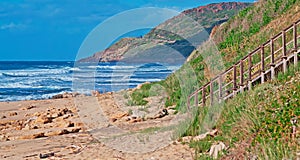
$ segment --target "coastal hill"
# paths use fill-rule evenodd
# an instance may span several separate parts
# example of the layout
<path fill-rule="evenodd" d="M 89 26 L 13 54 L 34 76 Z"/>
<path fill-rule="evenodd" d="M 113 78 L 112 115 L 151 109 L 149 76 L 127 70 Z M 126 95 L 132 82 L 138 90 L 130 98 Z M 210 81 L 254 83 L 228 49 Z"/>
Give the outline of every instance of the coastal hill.
<path fill-rule="evenodd" d="M 211 159 L 209 152 L 212 146 L 219 144 L 225 144 L 225 148 L 223 152 L 219 152 L 219 159 L 299 159 L 299 120 L 300 116 L 299 107 L 299 88 L 300 67 L 298 63 L 298 67 L 291 67 L 284 73 L 279 73 L 274 80 L 266 83 L 255 86 L 252 90 L 241 93 L 220 105 L 200 107 L 196 116 L 188 131 L 181 136 L 195 138 L 189 145 L 196 150 L 196 159 Z M 298 49 L 299 54 L 299 37 L 300 30 L 299 23 L 295 23 L 300 20 L 300 11 L 299 0 L 260 0 L 231 18 L 225 23 L 214 28 L 214 33 L 210 37 L 218 47 L 218 52 L 225 66 L 224 70 L 229 68 L 240 61 L 245 56 L 264 44 L 276 35 L 280 35 L 285 31 L 287 44 L 293 37 L 295 29 L 284 30 L 295 24 L 296 24 Z M 207 62 L 212 62 L 215 66 L 219 61 L 208 61 L 203 55 L 211 52 L 207 46 L 208 42 L 204 44 L 194 51 L 183 66 L 173 74 L 163 81 L 143 85 L 140 90 L 135 90 L 131 95 L 131 100 L 137 104 L 142 104 L 141 98 L 147 99 L 149 95 L 145 94 L 148 88 L 156 85 L 160 85 L 167 90 L 168 96 L 165 103 L 166 107 L 176 105 L 177 110 L 187 108 L 187 96 L 211 80 L 216 77 L 210 74 L 211 71 Z M 196 73 L 198 85 L 192 85 L 189 83 L 183 87 L 178 77 L 183 77 L 187 74 L 187 69 L 192 70 Z M 198 135 L 206 132 L 207 125 L 211 125 L 211 129 L 215 129 L 218 133 L 199 140 L 195 140 Z M 279 49 L 278 54 L 281 55 L 282 37 L 280 36 L 277 41 L 273 40 L 275 50 Z M 271 50 L 270 46 L 265 48 L 264 53 L 269 55 Z M 291 42 L 287 47 L 290 51 L 293 47 Z M 213 120 L 216 116 L 215 123 L 208 123 L 207 121 Z M 190 77 L 185 79 L 188 82 L 192 82 Z M 223 79 L 227 82 L 233 79 Z M 254 61 L 261 57 L 254 57 Z M 198 97 L 202 97 L 201 92 Z M 253 68 L 252 73 L 256 70 Z M 238 69 L 237 74 L 241 71 Z M 197 103 L 193 101 L 190 103 Z"/>
<path fill-rule="evenodd" d="M 173 51 L 181 53 L 186 59 L 195 48 L 194 46 L 198 46 L 199 45 L 208 38 L 211 31 L 213 27 L 228 20 L 228 19 L 234 15 L 239 11 L 251 5 L 251 3 L 227 2 L 225 3 L 221 3 L 211 4 L 183 11 L 182 13 L 174 17 L 159 25 L 143 37 L 137 38 L 124 38 L 118 41 L 103 51 L 99 51 L 92 56 L 80 60 L 80 62 L 98 62 L 117 61 L 122 60 L 125 56 L 125 54 L 143 54 L 140 52 L 148 52 L 145 54 L 151 54 L 151 58 L 153 59 L 153 53 L 160 54 L 158 59 L 161 59 L 161 53 L 167 53 L 172 56 L 171 50 L 166 48 L 173 48 Z M 187 41 L 192 41 L 196 44 L 189 45 L 188 46 Z M 178 61 L 178 59 L 174 59 L 170 61 Z M 199 39 L 199 35 L 204 38 Z M 192 24 L 191 21 L 198 24 Z"/>

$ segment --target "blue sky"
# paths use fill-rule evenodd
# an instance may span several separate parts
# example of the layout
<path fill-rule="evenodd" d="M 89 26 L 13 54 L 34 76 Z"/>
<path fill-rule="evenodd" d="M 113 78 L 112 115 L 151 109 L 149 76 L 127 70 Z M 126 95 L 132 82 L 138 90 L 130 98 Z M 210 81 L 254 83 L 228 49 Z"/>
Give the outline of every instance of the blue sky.
<path fill-rule="evenodd" d="M 177 11 L 217 2 L 227 1 L 229 0 L 142 0 L 84 0 L 0 0 L 0 61 L 9 60 L 18 60 L 22 61 L 31 60 L 58 60 L 63 61 L 68 60 L 73 61 L 82 43 L 87 35 L 99 24 L 109 18 L 119 13 L 132 9 L 144 7 L 156 7 L 173 9 Z M 244 2 L 253 2 L 253 0 L 240 0 Z M 162 22 L 153 22 L 157 24 Z M 142 32 L 136 33 L 141 34 Z"/>

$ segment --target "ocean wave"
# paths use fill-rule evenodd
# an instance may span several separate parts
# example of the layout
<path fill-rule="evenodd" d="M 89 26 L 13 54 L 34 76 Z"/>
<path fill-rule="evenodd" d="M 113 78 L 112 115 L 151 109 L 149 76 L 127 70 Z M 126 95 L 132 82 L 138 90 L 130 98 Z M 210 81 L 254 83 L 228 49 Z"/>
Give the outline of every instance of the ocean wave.
<path fill-rule="evenodd" d="M 10 83 L 2 84 L 4 85 L 0 86 L 0 89 L 46 89 L 55 90 L 68 89 L 67 87 L 59 86 L 49 86 L 37 85 L 27 84 L 21 83 L 15 82 L 17 83 Z"/>
<path fill-rule="evenodd" d="M 65 69 L 41 69 L 37 71 L 35 70 L 16 70 L 8 72 L 2 72 L 1 74 L 6 77 L 32 77 L 39 76 L 56 75 L 69 73 L 69 70 Z"/>

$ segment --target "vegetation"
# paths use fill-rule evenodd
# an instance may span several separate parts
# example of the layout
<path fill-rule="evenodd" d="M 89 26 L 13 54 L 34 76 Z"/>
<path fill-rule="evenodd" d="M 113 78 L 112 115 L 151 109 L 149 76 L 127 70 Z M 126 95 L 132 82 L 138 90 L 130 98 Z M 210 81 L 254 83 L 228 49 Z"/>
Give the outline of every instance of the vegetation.
<path fill-rule="evenodd" d="M 199 110 L 199 116 L 195 118 L 193 125 L 190 128 L 184 135 L 198 135 L 199 133 L 206 132 L 207 121 L 205 121 L 205 117 L 213 117 L 220 114 L 219 119 L 213 127 L 217 128 L 219 131 L 218 135 L 214 137 L 207 137 L 206 139 L 199 141 L 195 141 L 190 144 L 191 147 L 195 148 L 199 159 L 209 158 L 199 154 L 206 152 L 212 144 L 219 141 L 223 141 L 226 145 L 230 147 L 227 152 L 222 153 L 223 158 L 227 157 L 231 159 L 237 158 L 244 159 L 247 157 L 256 156 L 260 159 L 295 159 L 297 150 L 299 150 L 300 143 L 299 142 L 300 135 L 295 133 L 296 137 L 292 138 L 292 126 L 298 124 L 292 124 L 291 120 L 300 118 L 300 103 L 299 99 L 300 95 L 300 67 L 291 67 L 286 74 L 279 74 L 278 79 L 274 81 L 260 85 L 251 91 L 241 94 L 221 105 L 213 106 L 213 108 L 217 108 L 223 112 L 208 112 L 213 109 Z"/>
<path fill-rule="evenodd" d="M 226 152 L 222 153 L 223 158 L 234 159 L 244 159 L 251 157 L 258 157 L 258 159 L 295 159 L 295 154 L 299 149 L 299 133 L 293 139 L 292 132 L 292 125 L 291 120 L 300 118 L 300 103 L 299 99 L 300 95 L 300 67 L 295 68 L 290 68 L 286 74 L 279 74 L 277 80 L 260 85 L 253 90 L 242 94 L 237 95 L 234 99 L 228 100 L 225 104 L 209 107 L 201 108 L 190 127 L 182 136 L 191 135 L 197 135 L 206 131 L 212 128 L 216 128 L 220 131 L 216 137 L 209 137 L 200 141 L 193 142 L 189 145 L 196 149 L 197 159 L 210 159 L 208 156 L 201 154 L 207 151 L 212 144 L 219 141 L 223 141 L 229 148 Z M 221 58 L 225 63 L 225 67 L 228 67 L 239 60 L 244 56 L 285 28 L 300 17 L 299 6 L 299 0 L 264 0 L 257 3 L 253 6 L 244 9 L 226 23 L 218 27 L 216 32 L 213 36 L 214 41 L 218 47 Z M 204 84 L 219 71 L 223 69 L 220 61 L 213 61 L 217 59 L 211 55 L 212 51 L 207 43 L 205 43 L 193 52 L 183 67 L 163 81 L 154 83 L 164 87 L 169 96 L 166 101 L 165 106 L 176 105 L 178 110 L 186 107 L 186 95 L 190 94 L 195 89 Z M 196 76 L 196 81 L 187 79 L 188 84 L 192 82 L 192 85 L 184 88 L 179 77 L 189 76 L 183 75 L 190 69 L 194 71 L 188 75 Z M 147 96 L 142 89 L 137 91 L 141 94 Z M 141 101 L 135 104 L 143 104 Z M 291 36 L 287 34 L 287 39 Z"/>

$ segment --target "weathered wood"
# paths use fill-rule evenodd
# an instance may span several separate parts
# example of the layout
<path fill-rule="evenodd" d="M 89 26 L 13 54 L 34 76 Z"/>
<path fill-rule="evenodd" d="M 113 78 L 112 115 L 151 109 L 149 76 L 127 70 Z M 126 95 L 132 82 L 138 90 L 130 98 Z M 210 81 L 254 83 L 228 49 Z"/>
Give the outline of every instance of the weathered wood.
<path fill-rule="evenodd" d="M 275 64 L 274 60 L 275 62 L 274 57 L 274 40 L 272 39 L 271 38 L 270 45 L 271 49 L 270 47 L 271 53 L 271 65 L 270 63 L 271 71 L 271 79 L 275 79 Z"/>
<path fill-rule="evenodd" d="M 286 56 L 286 32 L 284 31 L 282 31 L 282 51 L 283 57 L 281 58 L 285 58 Z"/>
<path fill-rule="evenodd" d="M 248 60 L 249 64 L 248 68 L 249 66 L 248 70 L 249 72 L 249 76 L 248 80 L 252 80 L 252 72 L 251 74 L 252 70 L 252 55 L 249 55 Z"/>
<path fill-rule="evenodd" d="M 274 41 L 275 40 L 271 39 L 270 44 L 271 49 L 270 47 L 271 55 L 271 64 L 269 65 L 274 65 L 275 61 L 274 63 L 275 59 L 274 50 Z"/>
<path fill-rule="evenodd" d="M 297 25 L 295 22 L 293 26 L 293 30 L 294 44 L 294 49 L 297 53 L 298 48 L 297 39 Z"/>
<path fill-rule="evenodd" d="M 261 83 L 264 83 L 265 79 L 265 57 L 264 46 L 261 46 Z"/>
<path fill-rule="evenodd" d="M 264 72 L 265 70 L 265 57 L 264 46 L 261 46 L 261 71 Z"/>
<path fill-rule="evenodd" d="M 252 70 L 252 55 L 249 55 L 248 59 L 249 63 L 249 70 L 248 68 L 249 73 L 248 84 L 248 89 L 251 90 L 252 86 L 252 72 L 251 74 Z"/>
<path fill-rule="evenodd" d="M 261 77 L 261 82 L 263 83 L 265 82 L 266 66 L 270 65 L 271 75 L 271 79 L 275 79 L 275 68 L 282 64 L 283 66 L 283 72 L 287 72 L 287 63 L 288 65 L 287 56 L 291 58 L 294 57 L 294 66 L 298 65 L 298 39 L 297 26 L 300 20 L 295 23 L 287 28 L 253 51 L 241 59 L 240 64 L 236 63 L 236 64 L 229 68 L 224 72 L 215 77 L 215 78 L 203 86 L 203 87 L 196 91 L 188 97 L 187 105 L 190 107 L 190 101 L 194 96 L 195 105 L 198 106 L 199 98 L 198 98 L 200 90 L 202 90 L 202 105 L 205 106 L 207 93 L 208 87 L 209 85 L 210 89 L 210 101 L 212 106 L 214 102 L 214 94 L 219 91 L 218 97 L 220 103 L 224 99 L 233 96 L 237 93 L 237 90 L 243 92 L 245 88 L 252 89 L 252 83 Z M 223 75 L 230 71 L 233 68 L 233 77 L 229 77 L 233 79 L 233 94 L 226 95 L 228 96 L 223 95 Z M 260 68 L 261 75 L 258 76 L 252 75 L 252 70 L 253 66 L 258 66 L 258 64 L 253 64 L 252 59 L 253 54 L 257 53 L 261 49 L 261 61 Z M 282 54 L 281 58 L 277 58 L 275 63 L 275 57 L 274 40 L 279 38 L 282 37 Z M 266 64 L 265 57 L 265 48 L 270 42 L 271 60 L 271 64 Z M 286 32 L 288 32 L 293 28 L 293 38 L 291 42 L 286 43 Z M 237 66 L 240 65 L 240 84 L 237 83 Z M 219 81 L 219 89 L 214 93 L 213 83 Z M 246 86 L 244 86 L 245 82 L 244 73 L 245 75 L 245 70 L 249 72 L 249 76 L 248 77 Z M 287 44 L 291 44 L 293 41 L 293 50 L 287 51 Z M 244 64 L 246 59 L 248 59 L 248 67 Z M 294 51 L 293 56 L 289 54 Z M 238 84 L 240 87 L 238 88 Z"/>
<path fill-rule="evenodd" d="M 237 86 L 237 78 L 236 65 L 234 65 L 233 68 L 233 94 L 236 94 Z"/>
<path fill-rule="evenodd" d="M 195 106 L 196 107 L 198 107 L 199 103 L 198 105 L 198 96 L 199 92 L 196 92 L 194 96 Z"/>
<path fill-rule="evenodd" d="M 214 101 L 213 94 L 213 83 L 211 80 L 210 85 L 210 99 L 211 107 L 213 104 L 213 99 Z"/>
<path fill-rule="evenodd" d="M 241 74 L 240 78 L 240 82 L 241 84 L 239 85 L 243 86 L 244 84 L 244 71 L 243 60 L 241 60 L 240 63 L 240 76 Z"/>
<path fill-rule="evenodd" d="M 222 80 L 222 75 L 219 75 L 219 103 L 223 102 L 222 101 L 222 95 L 223 97 L 222 92 L 222 86 L 223 88 L 222 83 L 223 83 Z"/>
<path fill-rule="evenodd" d="M 189 110 L 190 108 L 190 97 L 191 99 L 190 95 L 187 100 L 187 106 Z"/>
<path fill-rule="evenodd" d="M 203 87 L 202 90 L 202 104 L 204 108 L 206 102 L 206 98 L 205 87 Z"/>
<path fill-rule="evenodd" d="M 294 64 L 296 68 L 298 65 L 298 52 L 297 54 L 298 50 L 297 37 L 297 25 L 298 24 L 294 23 L 293 28 L 294 33 L 293 31 L 294 41 Z"/>

